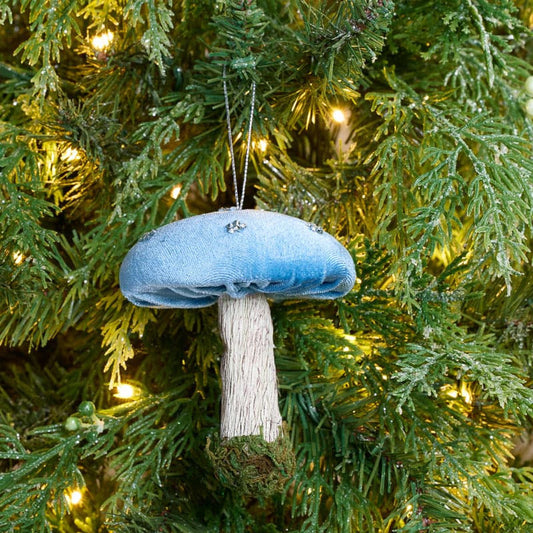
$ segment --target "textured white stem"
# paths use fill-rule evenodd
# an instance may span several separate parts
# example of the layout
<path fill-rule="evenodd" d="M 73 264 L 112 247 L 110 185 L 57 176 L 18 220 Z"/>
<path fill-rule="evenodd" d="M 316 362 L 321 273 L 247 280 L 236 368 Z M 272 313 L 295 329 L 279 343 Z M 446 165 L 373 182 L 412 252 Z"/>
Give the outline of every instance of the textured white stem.
<path fill-rule="evenodd" d="M 255 294 L 237 300 L 223 295 L 219 300 L 219 321 L 220 333 L 226 349 L 221 362 L 222 392 L 221 419 L 221 438 L 227 438 L 246 435 L 262 435 L 267 442 L 275 441 L 280 432 L 282 420 L 278 404 L 278 390 L 274 356 L 273 329 L 269 305 L 264 295 Z"/>

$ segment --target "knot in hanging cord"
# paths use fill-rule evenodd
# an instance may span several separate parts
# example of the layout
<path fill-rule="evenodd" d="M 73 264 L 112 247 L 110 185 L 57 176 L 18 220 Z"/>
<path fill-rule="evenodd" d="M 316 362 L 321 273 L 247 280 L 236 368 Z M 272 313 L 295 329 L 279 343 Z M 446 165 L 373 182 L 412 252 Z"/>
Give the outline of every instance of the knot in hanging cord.
<path fill-rule="evenodd" d="M 230 115 L 230 110 L 227 86 L 226 77 L 226 66 L 224 66 L 223 73 L 223 84 L 225 105 L 229 144 L 231 157 L 231 164 L 236 203 L 237 209 L 242 209 L 243 207 L 248 170 L 252 128 L 255 103 L 255 98 L 256 84 L 254 80 L 251 85 L 251 91 L 250 114 L 247 135 L 247 143 L 243 175 L 242 189 L 240 193 L 239 192 L 233 145 L 233 139 Z"/>

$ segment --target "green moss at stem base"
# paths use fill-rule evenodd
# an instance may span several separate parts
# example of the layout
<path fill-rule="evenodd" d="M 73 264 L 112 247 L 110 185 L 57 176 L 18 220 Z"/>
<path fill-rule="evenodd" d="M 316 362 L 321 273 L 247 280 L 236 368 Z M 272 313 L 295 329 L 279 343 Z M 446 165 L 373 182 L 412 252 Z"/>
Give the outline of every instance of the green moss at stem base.
<path fill-rule="evenodd" d="M 259 435 L 242 436 L 221 440 L 218 434 L 207 440 L 206 453 L 215 471 L 216 476 L 223 485 L 245 496 L 253 496 L 259 498 L 263 498 L 282 491 L 285 484 L 295 473 L 296 465 L 295 455 L 290 442 L 284 431 L 274 442 L 267 442 Z"/>

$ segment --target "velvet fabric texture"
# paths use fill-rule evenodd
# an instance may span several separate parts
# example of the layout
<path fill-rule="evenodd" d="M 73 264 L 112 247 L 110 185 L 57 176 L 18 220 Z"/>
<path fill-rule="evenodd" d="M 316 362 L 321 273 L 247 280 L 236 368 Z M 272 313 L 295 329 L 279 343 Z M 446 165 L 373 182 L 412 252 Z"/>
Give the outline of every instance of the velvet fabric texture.
<path fill-rule="evenodd" d="M 120 268 L 120 287 L 125 297 L 137 306 L 167 308 L 196 308 L 208 306 L 216 302 L 221 295 L 226 294 L 233 298 L 240 298 L 253 293 L 263 293 L 272 299 L 305 298 L 333 299 L 344 295 L 351 290 L 355 281 L 355 266 L 350 254 L 336 239 L 316 226 L 294 217 L 266 211 L 230 209 L 191 217 L 161 227 L 142 237 L 127 254 Z"/>

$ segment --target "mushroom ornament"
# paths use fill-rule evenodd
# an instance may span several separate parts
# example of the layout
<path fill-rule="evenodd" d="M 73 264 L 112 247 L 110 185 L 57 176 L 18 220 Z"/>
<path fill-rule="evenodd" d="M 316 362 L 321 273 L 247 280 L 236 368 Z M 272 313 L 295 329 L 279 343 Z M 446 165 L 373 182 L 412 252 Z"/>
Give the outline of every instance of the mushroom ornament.
<path fill-rule="evenodd" d="M 355 281 L 354 263 L 348 251 L 333 237 L 315 225 L 287 215 L 265 211 L 234 208 L 187 218 L 165 225 L 143 236 L 126 255 L 120 270 L 120 288 L 125 297 L 135 305 L 159 308 L 202 308 L 218 302 L 219 326 L 225 350 L 221 360 L 222 393 L 220 438 L 222 442 L 239 437 L 258 436 L 268 443 L 274 443 L 282 434 L 282 418 L 279 410 L 277 380 L 274 357 L 273 326 L 267 299 L 277 300 L 310 298 L 331 299 L 343 296 L 351 290 Z"/>

